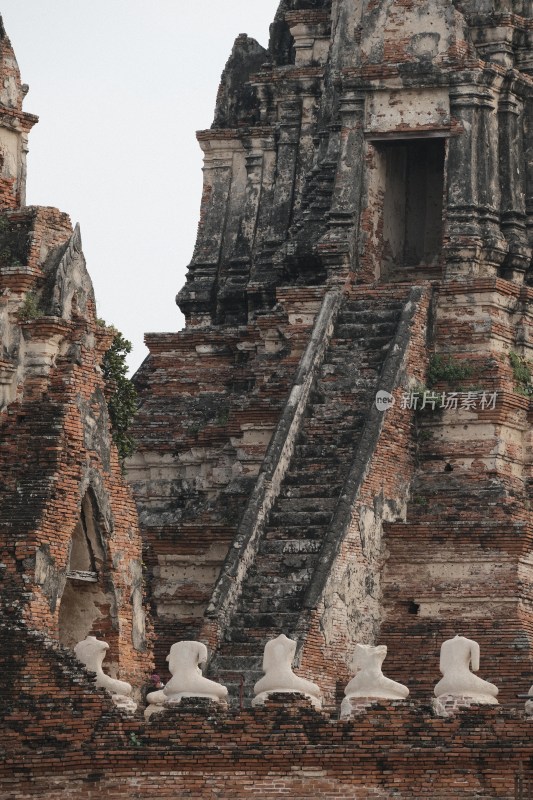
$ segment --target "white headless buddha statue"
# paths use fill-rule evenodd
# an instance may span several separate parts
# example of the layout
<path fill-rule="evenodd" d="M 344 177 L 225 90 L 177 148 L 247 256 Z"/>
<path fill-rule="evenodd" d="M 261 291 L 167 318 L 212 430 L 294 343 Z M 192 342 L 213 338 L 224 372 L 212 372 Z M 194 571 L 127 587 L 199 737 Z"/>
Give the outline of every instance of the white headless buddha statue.
<path fill-rule="evenodd" d="M 440 659 L 440 671 L 444 675 L 434 689 L 434 694 L 438 698 L 445 696 L 468 698 L 479 704 L 497 704 L 498 687 L 473 674 L 480 669 L 480 644 L 457 634 L 453 639 L 445 641 L 441 646 Z"/>
<path fill-rule="evenodd" d="M 146 701 L 147 705 L 144 712 L 145 719 L 149 719 L 154 714 L 160 713 L 165 710 L 165 705 L 167 698 L 163 691 L 164 687 L 158 675 L 154 673 L 152 676 L 152 681 L 154 685 L 154 690 L 146 694 Z M 155 678 L 157 682 L 162 688 L 155 688 L 156 685 Z"/>
<path fill-rule="evenodd" d="M 164 690 L 157 690 L 147 694 L 146 699 L 147 705 L 144 712 L 145 719 L 147 719 L 153 715 L 164 711 L 166 702 L 168 698 L 164 693 Z"/>
<path fill-rule="evenodd" d="M 96 673 L 96 686 L 104 688 L 110 693 L 115 704 L 124 710 L 130 712 L 134 712 L 138 706 L 131 697 L 133 687 L 127 682 L 112 678 L 103 672 L 102 664 L 110 644 L 88 635 L 84 640 L 74 646 L 74 652 L 79 661 L 90 671 Z"/>
<path fill-rule="evenodd" d="M 529 697 L 525 704 L 525 710 L 527 715 L 531 717 L 532 715 L 533 717 L 533 684 L 530 688 L 528 693 Z"/>
<path fill-rule="evenodd" d="M 223 704 L 227 699 L 228 692 L 227 687 L 203 677 L 200 666 L 207 662 L 208 652 L 204 643 L 193 641 L 182 641 L 172 645 L 167 660 L 172 677 L 162 691 L 166 699 L 165 706 L 179 704 L 183 698 L 192 697 L 206 698 Z"/>
<path fill-rule="evenodd" d="M 382 666 L 387 654 L 387 647 L 383 645 L 379 646 L 374 646 L 362 644 L 356 644 L 352 666 L 357 672 L 355 676 L 347 685 L 345 691 L 345 697 L 341 706 L 341 716 L 349 715 L 351 709 L 350 700 L 354 698 L 370 698 L 379 699 L 402 700 L 408 697 L 409 691 L 407 687 L 384 676 L 382 670 Z"/>
<path fill-rule="evenodd" d="M 316 708 L 320 708 L 322 704 L 322 694 L 320 688 L 315 684 L 296 675 L 292 670 L 292 664 L 296 650 L 297 642 L 282 634 L 267 643 L 264 650 L 263 667 L 265 674 L 254 686 L 255 697 L 251 705 L 255 706 L 263 704 L 268 696 L 273 693 L 299 693 L 308 697 Z"/>

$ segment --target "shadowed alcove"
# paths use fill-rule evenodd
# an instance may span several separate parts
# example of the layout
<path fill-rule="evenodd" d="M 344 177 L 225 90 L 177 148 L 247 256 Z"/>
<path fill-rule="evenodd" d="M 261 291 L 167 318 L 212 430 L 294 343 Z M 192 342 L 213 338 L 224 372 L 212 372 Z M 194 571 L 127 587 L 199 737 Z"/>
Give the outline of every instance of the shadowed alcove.
<path fill-rule="evenodd" d="M 88 635 L 93 635 L 108 642 L 112 650 L 115 643 L 116 635 L 112 619 L 115 602 L 114 593 L 105 573 L 105 548 L 102 523 L 94 495 L 90 489 L 82 501 L 79 519 L 72 534 L 65 586 L 60 602 L 59 617 L 59 640 L 65 646 L 71 648 Z"/>

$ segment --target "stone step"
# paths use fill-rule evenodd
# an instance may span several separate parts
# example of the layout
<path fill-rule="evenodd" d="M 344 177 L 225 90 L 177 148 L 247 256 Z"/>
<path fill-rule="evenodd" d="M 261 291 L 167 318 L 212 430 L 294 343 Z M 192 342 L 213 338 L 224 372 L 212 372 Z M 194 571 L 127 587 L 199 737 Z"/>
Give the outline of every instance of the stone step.
<path fill-rule="evenodd" d="M 369 399 L 373 397 L 376 387 L 376 378 L 373 376 L 362 392 L 360 387 L 353 385 L 350 379 L 337 379 L 339 384 L 344 383 L 335 394 L 329 390 L 328 381 L 319 380 L 313 390 L 313 396 L 304 419 L 304 430 L 308 420 L 318 419 L 326 426 L 328 425 L 334 429 L 340 422 L 343 427 L 349 426 L 356 427 L 358 417 L 364 416 Z"/>
<path fill-rule="evenodd" d="M 365 424 L 368 413 L 368 405 L 363 412 L 354 414 L 351 408 L 344 415 L 333 418 L 321 413 L 314 416 L 303 421 L 302 429 L 298 437 L 297 444 L 304 444 L 319 436 L 323 437 L 328 444 L 335 444 L 335 441 L 328 442 L 327 440 L 335 436 L 335 433 L 344 440 L 341 444 L 351 446 L 353 439 L 360 431 L 361 427 Z M 373 394 L 371 403 L 374 401 L 375 394 Z"/>
<path fill-rule="evenodd" d="M 304 430 L 307 422 L 317 418 L 321 424 L 321 430 L 330 435 L 334 433 L 335 429 L 339 430 L 339 420 L 342 428 L 348 427 L 349 423 L 342 420 L 348 413 L 361 414 L 365 396 L 369 393 L 370 387 L 365 387 L 364 393 L 355 383 L 351 375 L 333 377 L 319 378 L 314 386 L 313 399 L 307 408 L 304 420 Z M 335 381 L 336 390 L 331 392 L 332 380 Z M 332 416 L 336 412 L 343 415 L 336 418 Z M 328 407 L 330 413 L 325 413 L 324 404 Z"/>
<path fill-rule="evenodd" d="M 366 343 L 368 340 L 385 337 L 390 338 L 395 334 L 397 327 L 397 321 L 387 321 L 377 320 L 373 322 L 366 322 L 355 319 L 353 321 L 343 318 L 337 321 L 334 332 L 334 338 L 344 338 L 356 340 L 362 340 Z M 349 335 L 344 335 L 339 331 L 348 331 Z"/>
<path fill-rule="evenodd" d="M 308 586 L 308 582 L 305 585 L 299 586 L 290 594 L 285 594 L 277 596 L 268 596 L 251 600 L 243 593 L 242 601 L 246 606 L 248 613 L 257 615 L 265 618 L 263 622 L 262 628 L 273 632 L 279 628 L 275 621 L 278 614 L 293 613 L 298 614 L 301 608 L 302 601 Z M 267 621 L 267 616 L 272 618 L 270 622 Z M 259 587 L 255 587 L 256 594 Z"/>
<path fill-rule="evenodd" d="M 314 400 L 316 395 L 316 407 L 322 407 L 326 398 L 333 409 L 338 405 L 356 409 L 361 407 L 366 401 L 368 396 L 375 387 L 375 376 L 360 377 L 359 370 L 352 366 L 347 369 L 333 371 L 334 367 L 328 364 L 328 370 L 318 377 L 313 388 L 313 395 L 307 411 L 306 418 L 311 417 L 315 404 Z"/>
<path fill-rule="evenodd" d="M 216 657 L 210 665 L 207 673 L 209 677 L 224 685 L 228 688 L 228 693 L 231 698 L 238 701 L 242 690 L 245 695 L 253 697 L 253 688 L 255 684 L 264 674 L 262 667 L 262 653 L 259 659 L 254 659 L 254 667 L 247 666 L 246 659 L 234 661 L 232 656 L 218 655 Z"/>
<path fill-rule="evenodd" d="M 293 464 L 290 469 L 285 475 L 284 486 L 289 487 L 295 486 L 312 485 L 336 485 L 343 484 L 347 466 L 338 463 L 321 466 L 315 460 L 308 464 L 302 461 L 299 465 Z"/>
<path fill-rule="evenodd" d="M 353 429 L 357 429 L 360 423 L 366 420 L 368 409 L 353 405 L 347 405 L 339 403 L 332 404 L 318 404 L 312 407 L 312 412 L 313 416 L 305 416 L 302 428 L 304 432 L 307 430 L 308 426 L 319 425 L 327 426 L 335 430 L 347 428 Z M 369 400 L 373 401 L 375 394 L 375 390 L 369 392 Z"/>
<path fill-rule="evenodd" d="M 387 347 L 384 349 L 378 349 L 371 351 L 362 352 L 356 351 L 346 355 L 345 353 L 332 351 L 328 356 L 328 363 L 330 363 L 335 367 L 339 367 L 345 369 L 351 368 L 354 372 L 353 381 L 353 389 L 356 391 L 369 391 L 372 387 L 372 381 L 376 381 L 379 376 L 378 368 L 382 363 L 388 351 L 388 343 L 393 340 L 387 340 Z M 337 394 L 331 382 L 328 389 L 332 395 Z M 325 379 L 319 376 L 317 380 L 327 383 Z"/>
<path fill-rule="evenodd" d="M 350 382 L 348 391 L 352 396 L 352 403 L 355 399 L 364 400 L 365 394 L 372 389 L 372 377 L 361 371 L 362 367 L 368 363 L 367 357 L 368 353 L 355 352 L 348 355 L 332 351 L 328 356 L 328 361 L 323 363 L 314 385 L 313 389 L 322 394 L 325 390 L 334 400 L 338 395 L 342 395 L 347 391 L 348 379 Z M 373 360 L 379 352 L 372 354 Z M 314 391 L 311 395 L 311 404 L 313 401 Z"/>
<path fill-rule="evenodd" d="M 281 542 L 302 537 L 303 538 L 312 541 L 323 541 L 325 533 L 325 529 L 323 525 L 319 525 L 315 526 L 307 524 L 299 526 L 295 525 L 279 527 L 269 526 L 264 533 L 264 541 L 277 541 Z"/>
<path fill-rule="evenodd" d="M 289 576 L 291 582 L 291 586 L 302 585 L 307 581 L 310 575 L 310 570 L 316 562 L 316 555 L 309 553 L 281 553 L 275 554 L 269 553 L 265 554 L 260 550 L 255 559 L 254 564 L 251 569 L 250 576 L 255 585 L 268 584 L 275 588 Z"/>
<path fill-rule="evenodd" d="M 303 483 L 295 485 L 289 484 L 285 481 L 279 496 L 280 499 L 287 498 L 319 498 L 326 497 L 330 499 L 333 498 L 337 501 L 342 488 L 341 482 L 334 484 L 327 483 L 309 484 Z"/>
<path fill-rule="evenodd" d="M 363 385 L 360 379 L 350 375 L 332 377 L 328 375 L 318 379 L 313 389 L 313 395 L 306 414 L 306 419 L 310 419 L 316 416 L 320 417 L 325 403 L 332 412 L 337 408 L 342 411 L 349 411 L 362 413 L 365 404 L 375 388 L 376 382 L 375 376 L 365 380 Z"/>
<path fill-rule="evenodd" d="M 350 358 L 350 364 L 357 370 L 359 381 L 366 381 L 372 378 L 371 373 L 368 371 L 370 366 L 375 365 L 378 359 L 382 359 L 387 352 L 380 349 L 362 352 L 353 350 L 348 353 L 340 349 L 341 345 L 339 343 L 339 350 L 333 350 L 328 356 L 328 360 L 335 365 L 339 364 L 344 365 Z"/>
<path fill-rule="evenodd" d="M 243 705 L 251 705 L 251 701 L 254 696 L 253 688 L 256 682 L 260 679 L 261 675 L 254 681 L 251 675 L 239 673 L 229 670 L 223 668 L 219 669 L 214 665 L 208 669 L 207 677 L 225 686 L 228 690 L 227 703 L 230 708 L 238 708 L 240 704 L 242 695 Z M 243 679 L 241 689 L 241 674 Z"/>
<path fill-rule="evenodd" d="M 344 304 L 339 313 L 351 313 L 363 311 L 368 312 L 372 312 L 401 311 L 404 305 L 405 301 L 391 298 L 379 297 L 372 298 L 368 297 L 355 300 L 353 299 L 349 300 Z"/>
<path fill-rule="evenodd" d="M 333 509 L 322 511 L 295 511 L 291 512 L 285 511 L 271 511 L 267 524 L 267 533 L 271 528 L 280 527 L 278 528 L 301 527 L 309 526 L 314 527 L 321 525 L 327 526 L 332 518 Z"/>
<path fill-rule="evenodd" d="M 327 355 L 327 360 L 324 360 L 320 368 L 319 375 L 319 380 L 327 383 L 334 394 L 336 393 L 335 386 L 335 380 L 342 376 L 347 377 L 353 377 L 354 387 L 359 388 L 364 392 L 368 387 L 368 378 L 360 374 L 359 369 L 359 364 L 367 357 L 367 352 L 361 352 L 348 347 L 344 352 L 339 349 L 332 349 Z"/>
<path fill-rule="evenodd" d="M 230 630 L 226 631 L 225 637 L 226 641 L 236 642 L 240 645 L 244 643 L 253 643 L 259 635 L 265 642 L 270 638 L 274 638 L 281 633 L 294 630 L 298 620 L 298 615 L 292 612 L 286 611 L 273 614 L 252 614 L 241 608 L 232 618 Z"/>
<path fill-rule="evenodd" d="M 352 353 L 352 362 L 354 366 L 358 371 L 360 380 L 371 380 L 373 374 L 371 370 L 376 370 L 378 365 L 382 364 L 386 351 L 377 350 L 375 351 L 368 351 L 364 353 Z M 328 359 L 334 364 L 341 363 L 345 363 L 346 359 L 345 354 L 336 352 L 329 353 Z"/>
<path fill-rule="evenodd" d="M 250 576 L 247 586 L 242 592 L 241 601 L 247 612 L 262 615 L 282 613 L 295 613 L 299 611 L 302 599 L 309 585 L 311 565 L 308 570 L 299 572 L 297 577 L 301 580 L 296 581 L 291 570 L 287 569 L 284 575 L 281 571 L 277 576 L 262 575 Z M 271 623 L 268 627 L 275 627 L 275 623 Z"/>
<path fill-rule="evenodd" d="M 221 654 L 230 652 L 230 645 L 232 654 L 254 658 L 257 654 L 258 643 L 256 638 L 252 636 L 241 636 L 241 638 L 232 638 L 227 630 L 219 650 L 215 656 L 211 663 L 214 663 L 215 659 Z M 240 629 L 240 633 L 242 634 L 244 630 Z"/>
<path fill-rule="evenodd" d="M 249 591 L 255 594 L 243 594 L 240 602 L 248 615 L 255 615 L 262 623 L 257 625 L 257 629 L 247 628 L 249 640 L 266 635 L 271 638 L 281 631 L 285 632 L 288 626 L 286 624 L 280 625 L 278 619 L 279 615 L 289 614 L 298 616 L 304 596 L 310 583 L 308 581 L 304 584 L 295 586 L 291 592 L 280 593 L 277 588 L 266 586 L 250 586 Z M 257 593 L 261 593 L 260 598 Z"/>
<path fill-rule="evenodd" d="M 275 504 L 275 508 L 276 512 L 295 512 L 318 511 L 331 511 L 337 506 L 337 498 L 317 497 L 305 497 L 303 498 L 293 497 L 291 498 L 279 498 Z"/>
<path fill-rule="evenodd" d="M 262 669 L 249 671 L 245 669 L 241 671 L 236 670 L 217 665 L 213 663 L 209 668 L 207 672 L 207 677 L 225 686 L 228 690 L 228 695 L 227 702 L 230 707 L 239 707 L 242 695 L 243 705 L 249 706 L 254 696 L 254 687 L 264 674 Z"/>
<path fill-rule="evenodd" d="M 320 550 L 323 542 L 319 539 L 304 539 L 296 538 L 294 539 L 272 540 L 263 540 L 260 547 L 261 554 L 317 554 Z"/>
<path fill-rule="evenodd" d="M 375 399 L 375 386 L 365 392 L 363 399 L 360 392 L 352 391 L 349 387 L 335 397 L 331 396 L 324 387 L 317 389 L 317 402 L 310 406 L 302 422 L 301 432 L 304 436 L 311 434 L 330 438 L 356 430 L 366 418 L 368 411 L 368 405 Z M 324 394 L 329 395 L 326 399 L 330 402 L 323 403 L 319 401 Z M 332 438 L 332 444 L 336 443 L 336 439 Z"/>
<path fill-rule="evenodd" d="M 234 655 L 232 651 L 226 655 L 223 647 L 213 661 L 213 670 L 216 669 L 220 672 L 233 672 L 237 674 L 241 674 L 245 671 L 249 673 L 254 672 L 260 676 L 262 673 L 263 648 L 259 653 L 253 656 L 249 655 Z"/>
<path fill-rule="evenodd" d="M 359 328 L 365 326 L 340 325 L 335 328 L 334 339 L 352 341 L 364 346 L 365 351 L 368 355 L 372 351 L 380 350 L 385 346 L 389 345 L 392 339 L 392 335 L 369 335 Z"/>
<path fill-rule="evenodd" d="M 258 553 L 249 572 L 250 583 L 257 587 L 259 585 L 269 585 L 273 591 L 281 588 L 281 592 L 287 588 L 288 595 L 293 594 L 297 587 L 302 585 L 309 579 L 309 572 L 316 560 L 316 554 L 268 554 Z M 289 576 L 290 584 L 285 585 Z"/>
<path fill-rule="evenodd" d="M 310 475 L 321 469 L 324 475 L 328 475 L 336 479 L 335 482 L 344 482 L 344 474 L 352 462 L 361 432 L 359 430 L 354 436 L 354 447 L 347 452 L 343 448 L 332 452 L 327 452 L 327 446 L 323 448 L 319 446 L 307 445 L 301 445 L 307 448 L 307 455 L 300 454 L 291 462 L 290 471 L 291 475 L 296 475 L 304 479 L 308 472 Z"/>
<path fill-rule="evenodd" d="M 366 324 L 371 325 L 376 322 L 381 323 L 398 323 L 401 313 L 401 306 L 398 308 L 383 308 L 372 310 L 355 310 L 341 309 L 337 318 L 337 324 Z"/>
<path fill-rule="evenodd" d="M 345 460 L 352 455 L 353 449 L 345 446 L 338 446 L 326 443 L 324 445 L 318 444 L 309 444 L 295 445 L 293 458 L 305 460 L 310 459 L 331 460 L 335 461 L 340 459 Z"/>
<path fill-rule="evenodd" d="M 354 452 L 354 448 L 346 449 L 348 448 L 328 449 L 327 445 L 324 447 L 309 445 L 303 445 L 299 447 L 306 448 L 306 454 L 299 453 L 291 463 L 291 472 L 305 475 L 307 471 L 313 472 L 321 466 L 324 472 L 335 471 L 349 464 L 352 456 Z M 354 434 L 354 447 L 356 447 L 360 432 Z"/>
<path fill-rule="evenodd" d="M 354 426 L 347 428 L 339 427 L 335 436 L 334 426 L 330 425 L 324 430 L 325 426 L 322 420 L 305 420 L 303 429 L 298 436 L 296 447 L 308 446 L 311 447 L 332 447 L 336 450 L 342 447 L 351 449 L 356 431 L 360 426 Z"/>
<path fill-rule="evenodd" d="M 326 400 L 335 404 L 344 402 L 354 407 L 365 401 L 368 394 L 373 390 L 376 380 L 376 375 L 360 371 L 367 368 L 366 361 L 364 366 L 355 359 L 347 366 L 345 357 L 340 357 L 338 365 L 334 360 L 338 356 L 331 356 L 327 366 L 329 370 L 317 376 L 310 395 L 307 416 L 310 416 L 315 406 L 322 406 Z"/>

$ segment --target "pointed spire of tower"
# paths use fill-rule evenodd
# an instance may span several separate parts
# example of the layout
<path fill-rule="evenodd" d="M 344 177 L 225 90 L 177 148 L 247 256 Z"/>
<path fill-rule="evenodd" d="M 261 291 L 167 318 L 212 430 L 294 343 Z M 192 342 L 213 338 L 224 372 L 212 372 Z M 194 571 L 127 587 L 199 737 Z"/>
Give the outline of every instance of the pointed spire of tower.
<path fill-rule="evenodd" d="M 19 67 L 10 40 L 6 33 L 5 27 L 0 14 L 0 105 L 7 108 L 12 108 L 21 111 L 23 99 L 28 90 L 27 85 L 22 84 Z"/>
<path fill-rule="evenodd" d="M 0 14 L 0 208 L 16 208 L 25 204 L 26 173 L 26 156 L 28 149 L 28 133 L 38 120 L 36 116 L 23 112 L 22 107 L 24 98 L 28 91 L 28 86 L 22 83 L 19 69 L 15 54 L 6 32 L 2 18 Z"/>

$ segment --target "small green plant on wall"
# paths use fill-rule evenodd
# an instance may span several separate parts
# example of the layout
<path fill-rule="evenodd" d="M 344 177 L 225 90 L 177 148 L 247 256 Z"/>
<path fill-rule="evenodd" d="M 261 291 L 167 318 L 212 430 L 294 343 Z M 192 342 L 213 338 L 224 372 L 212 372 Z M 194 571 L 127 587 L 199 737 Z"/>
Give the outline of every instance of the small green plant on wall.
<path fill-rule="evenodd" d="M 428 367 L 428 386 L 432 387 L 441 382 L 445 382 L 454 385 L 472 376 L 472 368 L 458 360 L 451 357 L 446 357 L 440 354 L 433 354 L 430 359 Z"/>
<path fill-rule="evenodd" d="M 115 334 L 111 346 L 105 353 L 102 363 L 102 370 L 106 383 L 111 391 L 107 404 L 111 423 L 112 437 L 122 461 L 135 451 L 135 441 L 128 431 L 138 406 L 138 397 L 137 392 L 132 382 L 127 376 L 128 369 L 126 359 L 132 348 L 131 342 L 125 339 L 119 331 L 114 328 Z M 99 325 L 106 324 L 99 320 Z"/>
<path fill-rule="evenodd" d="M 28 292 L 25 297 L 23 302 L 17 312 L 17 316 L 20 321 L 24 322 L 39 318 L 44 315 L 40 306 L 38 296 L 33 292 Z"/>
<path fill-rule="evenodd" d="M 533 395 L 533 389 L 531 365 L 524 357 L 513 351 L 509 352 L 509 361 L 512 367 L 515 386 L 514 393 L 529 397 Z"/>

